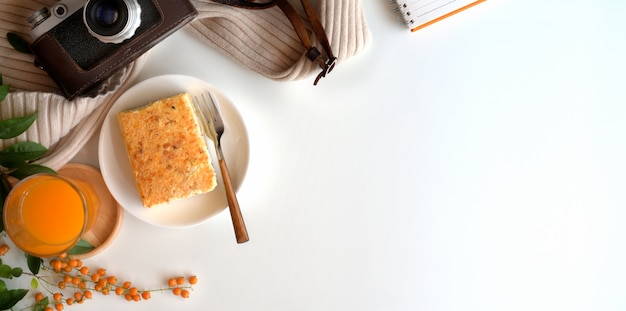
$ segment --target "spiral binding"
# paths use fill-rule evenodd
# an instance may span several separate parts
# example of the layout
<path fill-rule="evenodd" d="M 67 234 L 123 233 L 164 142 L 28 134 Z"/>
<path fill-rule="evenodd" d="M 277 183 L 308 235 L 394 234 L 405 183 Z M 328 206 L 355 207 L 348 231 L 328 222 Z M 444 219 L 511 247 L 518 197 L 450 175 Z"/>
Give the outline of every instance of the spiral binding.
<path fill-rule="evenodd" d="M 394 7 L 393 12 L 397 15 L 399 19 L 401 19 L 406 26 L 410 28 L 415 24 L 415 21 L 411 15 L 411 12 L 409 8 L 409 4 L 411 4 L 406 1 L 400 0 L 389 0 L 390 5 L 391 4 L 395 6 Z"/>

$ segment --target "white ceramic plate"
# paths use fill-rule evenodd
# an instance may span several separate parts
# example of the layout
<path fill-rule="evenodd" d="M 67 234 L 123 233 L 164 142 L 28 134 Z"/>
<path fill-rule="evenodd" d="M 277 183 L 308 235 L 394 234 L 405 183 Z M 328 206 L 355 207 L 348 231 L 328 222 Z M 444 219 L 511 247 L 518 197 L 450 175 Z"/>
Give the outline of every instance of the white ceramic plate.
<path fill-rule="evenodd" d="M 137 84 L 122 94 L 112 107 L 104 121 L 99 139 L 99 163 L 103 178 L 112 195 L 123 208 L 138 218 L 151 224 L 167 227 L 186 227 L 199 224 L 228 207 L 222 180 L 212 142 L 208 141 L 211 149 L 213 165 L 216 171 L 218 184 L 214 191 L 185 199 L 174 201 L 168 204 L 147 208 L 143 206 L 134 180 L 117 118 L 119 112 L 145 105 L 153 101 L 185 92 L 192 94 L 205 90 L 212 91 L 219 103 L 221 113 L 225 126 L 225 131 L 221 141 L 222 148 L 235 190 L 239 188 L 243 181 L 247 168 L 249 157 L 249 143 L 247 133 L 242 118 L 230 100 L 213 86 L 197 78 L 181 75 L 165 75 L 148 79 Z"/>

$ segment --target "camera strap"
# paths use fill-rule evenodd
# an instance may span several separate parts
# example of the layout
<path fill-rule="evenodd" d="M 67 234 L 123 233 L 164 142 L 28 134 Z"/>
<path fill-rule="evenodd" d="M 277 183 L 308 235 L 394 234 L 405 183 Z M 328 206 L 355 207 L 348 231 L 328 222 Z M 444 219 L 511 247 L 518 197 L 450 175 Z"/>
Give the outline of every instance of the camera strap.
<path fill-rule="evenodd" d="M 277 5 L 285 14 L 291 23 L 299 38 L 306 50 L 306 57 L 311 61 L 318 64 L 321 69 L 314 82 L 316 86 L 320 79 L 324 77 L 334 69 L 337 59 L 334 55 L 330 43 L 323 26 L 315 10 L 308 0 L 301 0 L 304 11 L 308 18 L 312 29 L 319 41 L 326 54 L 326 57 L 313 45 L 305 24 L 303 20 L 292 5 L 286 0 L 272 0 L 265 2 L 253 2 L 253 0 L 212 0 L 218 3 L 246 9 L 266 9 Z"/>

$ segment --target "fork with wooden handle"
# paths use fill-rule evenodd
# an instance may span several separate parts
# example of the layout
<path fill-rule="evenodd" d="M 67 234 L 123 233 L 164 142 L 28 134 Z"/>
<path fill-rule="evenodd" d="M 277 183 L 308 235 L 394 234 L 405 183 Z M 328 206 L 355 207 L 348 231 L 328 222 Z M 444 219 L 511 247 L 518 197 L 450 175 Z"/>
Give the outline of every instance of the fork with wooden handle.
<path fill-rule="evenodd" d="M 228 169 L 221 147 L 221 138 L 224 132 L 224 124 L 218 109 L 216 100 L 211 92 L 207 91 L 201 94 L 203 106 L 200 103 L 202 117 L 205 118 L 208 124 L 208 133 L 213 139 L 215 146 L 221 174 L 223 179 L 227 200 L 236 237 L 237 243 L 243 243 L 249 240 L 248 234 L 239 205 L 234 189 L 232 185 Z M 206 110 L 201 108 L 208 108 L 208 117 Z"/>

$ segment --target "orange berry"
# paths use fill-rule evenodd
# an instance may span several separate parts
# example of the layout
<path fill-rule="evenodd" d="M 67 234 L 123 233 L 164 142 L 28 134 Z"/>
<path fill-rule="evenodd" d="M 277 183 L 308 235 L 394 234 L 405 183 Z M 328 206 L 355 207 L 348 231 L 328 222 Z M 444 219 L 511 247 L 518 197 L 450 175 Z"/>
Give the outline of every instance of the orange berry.
<path fill-rule="evenodd" d="M 100 278 L 100 274 L 99 274 L 95 273 L 97 274 L 92 274 L 91 276 L 91 280 L 95 283 L 97 283 L 98 282 Z"/>
<path fill-rule="evenodd" d="M 77 302 L 81 300 L 83 298 L 83 294 L 82 293 L 77 291 L 77 292 L 74 293 L 74 298 Z"/>
<path fill-rule="evenodd" d="M 136 295 L 138 293 L 138 289 L 135 287 L 133 287 L 129 289 L 129 293 L 132 295 Z"/>
<path fill-rule="evenodd" d="M 53 269 L 58 272 L 59 271 L 63 268 L 62 262 L 59 260 L 54 259 L 50 261 L 50 263 Z"/>
<path fill-rule="evenodd" d="M 120 296 L 121 295 L 124 293 L 124 288 L 120 287 L 117 287 L 115 290 L 116 295 Z"/>
<path fill-rule="evenodd" d="M 78 263 L 76 259 L 70 259 L 68 263 L 69 266 L 73 268 L 77 267 L 77 263 Z"/>
<path fill-rule="evenodd" d="M 179 285 L 183 285 L 185 281 L 185 278 L 181 276 L 182 277 L 177 277 L 176 279 L 176 283 Z"/>
<path fill-rule="evenodd" d="M 190 293 L 189 292 L 189 291 L 185 289 L 181 291 L 181 296 L 184 298 L 189 298 Z"/>
<path fill-rule="evenodd" d="M 70 275 L 64 275 L 63 280 L 63 282 L 68 283 L 70 283 L 72 279 L 72 276 Z"/>
<path fill-rule="evenodd" d="M 51 307 L 47 307 L 43 310 L 46 311 L 52 311 L 55 310 Z"/>
<path fill-rule="evenodd" d="M 88 290 L 85 290 L 83 294 L 86 299 L 91 299 L 93 296 L 92 292 Z"/>
<path fill-rule="evenodd" d="M 60 311 L 64 309 L 64 305 L 62 303 L 59 303 L 55 304 L 55 309 L 58 311 Z"/>
<path fill-rule="evenodd" d="M 81 281 L 82 280 L 78 277 L 73 277 L 71 281 L 72 284 L 74 285 L 78 285 Z"/>
<path fill-rule="evenodd" d="M 177 296 L 180 295 L 181 295 L 182 289 L 177 287 L 172 290 L 173 294 Z"/>
<path fill-rule="evenodd" d="M 89 268 L 85 266 L 84 266 L 80 268 L 80 273 L 84 275 L 87 275 L 89 272 Z"/>
<path fill-rule="evenodd" d="M 123 283 L 123 288 L 127 289 L 131 287 L 131 282 L 127 281 Z"/>
<path fill-rule="evenodd" d="M 168 286 L 170 287 L 174 287 L 178 284 L 177 283 L 175 278 L 170 278 L 168 281 Z"/>
<path fill-rule="evenodd" d="M 60 281 L 58 284 L 58 288 L 62 290 L 63 289 L 66 287 L 66 282 Z"/>
<path fill-rule="evenodd" d="M 63 259 L 64 259 L 68 256 L 66 255 L 68 254 L 64 253 L 60 255 L 59 254 L 58 258 Z"/>
<path fill-rule="evenodd" d="M 109 288 L 106 288 L 102 289 L 102 295 L 106 295 L 105 296 L 110 294 L 110 292 Z"/>
<path fill-rule="evenodd" d="M 117 278 L 114 276 L 110 276 L 107 278 L 107 282 L 110 284 L 115 284 L 117 282 Z"/>
<path fill-rule="evenodd" d="M 151 298 L 151 296 L 150 292 L 146 291 L 145 291 L 141 293 L 141 297 L 145 300 L 147 300 Z"/>
<path fill-rule="evenodd" d="M 97 274 L 100 276 L 105 276 L 106 274 L 106 269 L 102 268 L 100 268 L 97 270 Z"/>
<path fill-rule="evenodd" d="M 104 288 L 104 286 L 100 284 L 96 284 L 94 287 L 94 290 L 98 292 L 101 292 Z"/>
<path fill-rule="evenodd" d="M 74 303 L 74 299 L 72 298 L 68 298 L 67 300 L 66 298 L 66 303 L 68 306 L 73 304 Z"/>
<path fill-rule="evenodd" d="M 35 294 L 35 300 L 36 302 L 40 302 L 42 299 L 43 301 L 44 295 L 40 292 L 39 292 Z"/>
<path fill-rule="evenodd" d="M 53 300 L 59 302 L 57 301 L 61 301 L 63 297 L 61 293 L 54 293 L 53 296 Z"/>
<path fill-rule="evenodd" d="M 79 281 L 78 288 L 81 289 L 85 289 L 87 286 L 86 282 L 82 281 L 80 283 Z"/>
<path fill-rule="evenodd" d="M 68 273 L 72 272 L 72 270 L 73 268 L 68 265 L 63 265 L 62 269 L 63 269 L 64 272 Z"/>
<path fill-rule="evenodd" d="M 83 264 L 81 260 L 79 259 L 76 260 L 77 262 L 76 266 L 77 268 L 82 267 Z"/>
<path fill-rule="evenodd" d="M 132 295 L 128 294 L 125 295 L 125 300 L 130 301 L 132 301 Z"/>
<path fill-rule="evenodd" d="M 141 296 L 138 294 L 133 294 L 135 295 L 131 295 L 132 300 L 135 301 L 139 301 L 141 300 Z"/>
<path fill-rule="evenodd" d="M 7 252 L 8 254 L 9 249 L 10 249 L 8 245 L 6 244 L 2 244 L 4 245 L 0 245 L 0 256 L 4 256 Z"/>
<path fill-rule="evenodd" d="M 188 282 L 192 285 L 198 284 L 197 283 L 198 279 L 197 276 L 190 276 L 188 280 Z"/>

